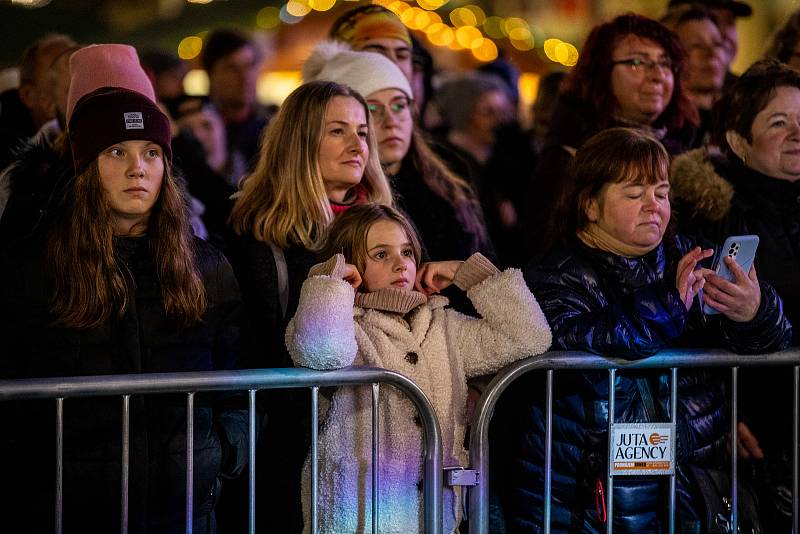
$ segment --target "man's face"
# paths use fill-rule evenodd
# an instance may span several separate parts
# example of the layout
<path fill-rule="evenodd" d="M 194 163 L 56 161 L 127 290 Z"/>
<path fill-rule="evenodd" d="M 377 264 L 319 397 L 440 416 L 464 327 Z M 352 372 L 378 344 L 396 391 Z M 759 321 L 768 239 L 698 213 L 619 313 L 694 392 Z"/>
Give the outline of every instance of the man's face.
<path fill-rule="evenodd" d="M 731 10 L 720 8 L 713 8 L 711 11 L 717 20 L 719 28 L 723 38 L 723 42 L 727 57 L 726 65 L 729 67 L 735 58 L 738 48 L 738 37 L 736 25 L 736 18 Z"/>
<path fill-rule="evenodd" d="M 391 38 L 375 38 L 364 41 L 358 49 L 362 51 L 369 51 L 379 53 L 385 56 L 397 65 L 410 82 L 413 77 L 412 53 L 410 45 L 401 39 Z"/>
<path fill-rule="evenodd" d="M 30 110 L 34 124 L 37 129 L 47 122 L 53 119 L 56 115 L 55 103 L 51 96 L 51 78 L 50 71 L 55 59 L 74 45 L 71 41 L 57 40 L 42 46 L 37 58 L 32 80 L 20 86 L 20 97 L 24 105 Z M 67 71 L 67 85 L 69 82 L 69 76 Z"/>
<path fill-rule="evenodd" d="M 256 100 L 256 84 L 258 72 L 258 57 L 255 49 L 250 45 L 246 45 L 214 62 L 209 75 L 209 95 L 212 100 L 222 110 L 233 108 L 248 108 L 254 105 Z"/>

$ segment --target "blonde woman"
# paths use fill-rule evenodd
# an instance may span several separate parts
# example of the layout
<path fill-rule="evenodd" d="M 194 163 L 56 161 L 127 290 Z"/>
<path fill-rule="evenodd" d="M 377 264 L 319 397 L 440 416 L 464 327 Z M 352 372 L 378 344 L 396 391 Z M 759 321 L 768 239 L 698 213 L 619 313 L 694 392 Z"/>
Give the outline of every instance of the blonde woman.
<path fill-rule="evenodd" d="M 370 202 L 393 205 L 392 193 L 379 161 L 375 134 L 369 127 L 367 102 L 348 86 L 330 82 L 314 82 L 303 85 L 290 94 L 266 132 L 256 170 L 244 180 L 231 214 L 230 224 L 236 236 L 232 243 L 229 256 L 241 285 L 246 312 L 243 328 L 243 352 L 246 367 L 293 367 L 283 343 L 284 327 L 296 310 L 301 286 L 311 266 L 319 261 L 316 253 L 325 230 L 337 215 L 354 205 Z M 270 479 L 258 492 L 260 505 L 271 508 L 258 514 L 277 531 L 290 532 L 302 529 L 300 503 L 300 475 L 308 440 L 298 443 L 286 436 L 306 436 L 307 396 L 278 391 L 262 401 L 268 412 L 270 404 L 281 408 L 269 414 L 270 429 L 264 432 L 266 439 L 277 434 L 283 436 L 263 446 L 282 450 L 270 450 L 260 458 L 279 458 L 274 466 L 260 461 L 260 467 L 270 470 Z"/>

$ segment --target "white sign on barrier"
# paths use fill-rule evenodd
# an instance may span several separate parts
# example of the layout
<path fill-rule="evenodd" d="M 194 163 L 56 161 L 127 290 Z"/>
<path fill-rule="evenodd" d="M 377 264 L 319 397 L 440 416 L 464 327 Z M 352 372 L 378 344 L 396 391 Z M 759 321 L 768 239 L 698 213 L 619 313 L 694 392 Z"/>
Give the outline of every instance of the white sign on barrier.
<path fill-rule="evenodd" d="M 674 471 L 674 464 L 675 436 L 674 425 L 669 423 L 613 423 L 612 428 L 612 436 L 609 463 L 612 475 L 671 475 Z"/>

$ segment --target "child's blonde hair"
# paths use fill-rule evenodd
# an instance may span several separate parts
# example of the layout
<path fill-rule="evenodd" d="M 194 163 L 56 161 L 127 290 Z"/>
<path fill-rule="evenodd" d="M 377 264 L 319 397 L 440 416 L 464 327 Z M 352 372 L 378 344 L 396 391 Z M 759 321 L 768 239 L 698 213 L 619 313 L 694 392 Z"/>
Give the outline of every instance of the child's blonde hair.
<path fill-rule="evenodd" d="M 363 274 L 366 265 L 367 251 L 367 236 L 370 229 L 377 221 L 386 220 L 397 223 L 405 232 L 413 249 L 416 265 L 419 266 L 421 261 L 421 244 L 416 229 L 408 218 L 397 209 L 383 204 L 370 203 L 362 205 L 353 206 L 337 217 L 327 230 L 324 244 L 321 250 L 321 257 L 327 258 L 341 252 L 347 261 L 351 263 Z"/>

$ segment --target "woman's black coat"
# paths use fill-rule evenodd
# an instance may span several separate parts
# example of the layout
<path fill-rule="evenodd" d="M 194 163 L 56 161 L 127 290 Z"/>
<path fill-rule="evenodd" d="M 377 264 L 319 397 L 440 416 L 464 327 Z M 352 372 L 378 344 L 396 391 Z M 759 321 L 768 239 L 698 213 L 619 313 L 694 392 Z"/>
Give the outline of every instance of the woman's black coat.
<path fill-rule="evenodd" d="M 590 248 L 574 240 L 548 254 L 540 264 L 529 266 L 524 275 L 554 330 L 553 349 L 583 350 L 626 359 L 636 359 L 654 354 L 662 348 L 681 346 L 720 346 L 742 353 L 767 352 L 787 347 L 792 329 L 782 312 L 781 300 L 770 286 L 762 282 L 761 306 L 751 323 L 738 324 L 718 316 L 702 317 L 697 304 L 687 313 L 675 287 L 675 263 L 692 245 L 684 238 L 676 237 L 641 258 L 630 259 Z M 608 375 L 603 372 L 558 373 L 553 403 L 553 531 L 598 532 L 605 528 L 599 520 L 598 480 L 604 486 L 607 443 Z M 500 489 L 510 532 L 536 532 L 541 529 L 543 508 L 544 396 L 535 376 L 520 382 L 504 405 L 515 414 L 500 417 L 511 424 L 497 451 L 501 456 Z M 679 395 L 678 454 L 680 463 L 712 465 L 720 461 L 728 427 L 725 392 L 721 381 L 713 373 L 687 371 L 679 373 Z M 653 479 L 617 478 L 614 498 L 615 532 L 655 532 L 665 503 L 663 491 Z M 652 420 L 639 393 L 643 382 L 654 397 L 658 420 L 667 420 L 669 392 L 667 377 L 651 372 L 625 372 L 617 375 L 615 415 L 616 422 L 638 422 Z M 696 498 L 683 470 L 679 475 L 682 519 L 697 514 Z"/>
<path fill-rule="evenodd" d="M 200 240 L 194 240 L 195 256 L 207 293 L 208 306 L 201 323 L 182 329 L 166 316 L 147 238 L 114 238 L 114 254 L 125 270 L 130 289 L 128 308 L 122 317 L 115 315 L 95 330 L 76 330 L 54 326 L 48 307 L 47 269 L 59 267 L 45 264 L 40 243 L 14 250 L 6 249 L 0 259 L 0 328 L 4 346 L 0 366 L 0 379 L 235 369 L 237 365 L 241 305 L 238 286 L 230 266 L 220 252 Z M 130 507 L 129 532 L 184 532 L 186 395 L 132 396 L 130 398 Z M 118 531 L 120 518 L 121 400 L 116 398 L 66 399 L 64 405 L 64 532 Z M 22 531 L 37 532 L 52 531 L 55 471 L 55 401 L 14 401 L 0 404 L 3 430 L 0 434 L 0 461 L 4 475 L 0 503 L 4 525 L 18 525 Z M 198 394 L 195 399 L 194 432 L 194 506 L 195 532 L 211 532 L 212 512 L 220 491 L 221 478 L 238 475 L 245 465 L 247 454 L 247 415 L 233 394 Z"/>

